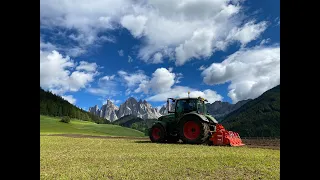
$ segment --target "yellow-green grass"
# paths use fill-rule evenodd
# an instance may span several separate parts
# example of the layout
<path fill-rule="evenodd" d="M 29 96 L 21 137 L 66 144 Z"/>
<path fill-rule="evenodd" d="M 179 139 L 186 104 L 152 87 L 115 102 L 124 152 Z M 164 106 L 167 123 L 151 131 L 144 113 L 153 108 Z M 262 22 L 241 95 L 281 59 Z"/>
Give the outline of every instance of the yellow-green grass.
<path fill-rule="evenodd" d="M 142 137 L 146 136 L 142 132 L 129 128 L 122 127 L 117 125 L 103 124 L 98 124 L 91 122 L 72 119 L 70 123 L 66 123 L 58 122 L 61 120 L 58 118 L 56 118 L 45 116 L 40 115 L 40 135 L 55 134 L 78 134 L 91 135 L 114 136 L 125 136 Z"/>
<path fill-rule="evenodd" d="M 161 144 L 151 143 L 146 140 L 113 139 L 103 138 L 75 138 L 55 136 L 40 136 L 40 179 L 47 179 L 136 179 L 216 179 L 280 179 L 280 151 L 276 150 L 244 147 L 224 147 L 197 145 L 175 144 Z"/>

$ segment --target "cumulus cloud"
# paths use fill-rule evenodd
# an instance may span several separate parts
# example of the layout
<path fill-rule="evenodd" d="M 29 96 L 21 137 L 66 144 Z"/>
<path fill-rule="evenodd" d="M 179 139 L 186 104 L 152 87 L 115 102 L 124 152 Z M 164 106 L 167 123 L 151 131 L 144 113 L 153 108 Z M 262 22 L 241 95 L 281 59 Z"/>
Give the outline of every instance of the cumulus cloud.
<path fill-rule="evenodd" d="M 83 70 L 90 72 L 94 72 L 97 68 L 98 67 L 96 63 L 89 63 L 85 61 L 80 61 L 80 65 L 76 67 L 76 70 L 80 71 Z"/>
<path fill-rule="evenodd" d="M 150 81 L 148 85 L 153 91 L 154 92 L 159 93 L 167 91 L 172 87 L 175 82 L 175 74 L 168 71 L 167 69 L 163 68 L 159 68 L 152 74 L 152 78 Z"/>
<path fill-rule="evenodd" d="M 235 103 L 241 100 L 247 99 L 251 98 L 252 99 L 257 97 L 267 90 L 279 84 L 280 84 L 280 47 L 277 45 L 268 47 L 264 46 L 260 46 L 252 48 L 245 48 L 238 51 L 226 58 L 223 62 L 219 63 L 213 63 L 206 69 L 202 73 L 204 82 L 209 85 L 222 84 L 222 83 L 231 82 L 229 86 L 229 91 L 228 95 L 232 100 Z"/>
<path fill-rule="evenodd" d="M 64 56 L 57 51 L 40 51 L 40 86 L 46 89 L 49 89 L 56 93 L 61 94 L 70 91 L 75 92 L 80 90 L 80 89 L 84 88 L 92 82 L 97 74 L 96 69 L 97 67 L 95 63 L 90 63 L 83 61 L 78 67 L 69 56 Z"/>
<path fill-rule="evenodd" d="M 138 71 L 135 73 L 130 74 L 124 71 L 120 70 L 119 72 L 118 70 L 118 73 L 122 78 L 125 82 L 126 86 L 130 88 L 135 86 L 148 79 L 148 78 L 144 73 L 143 71 Z"/>
<path fill-rule="evenodd" d="M 74 104 L 76 103 L 76 99 L 71 95 L 62 95 L 61 97 L 69 102 L 69 103 Z"/>
<path fill-rule="evenodd" d="M 142 36 L 145 26 L 147 19 L 147 17 L 140 15 L 136 16 L 132 15 L 127 15 L 123 17 L 122 16 L 121 22 L 120 20 L 121 25 L 129 30 L 133 36 L 137 38 Z"/>
<path fill-rule="evenodd" d="M 257 39 L 260 35 L 267 27 L 267 22 L 258 22 L 245 16 L 243 11 L 242 5 L 243 1 L 233 0 L 186 0 L 182 1 L 162 0 L 144 1 L 122 0 L 100 0 L 94 1 L 80 0 L 75 3 L 65 0 L 49 0 L 40 2 L 40 18 L 41 26 L 51 30 L 57 27 L 75 31 L 77 32 L 65 36 L 85 46 L 80 48 L 82 49 L 97 42 L 109 41 L 115 42 L 114 38 L 102 34 L 118 28 L 125 28 L 137 39 L 143 39 L 144 42 L 140 48 L 138 54 L 139 58 L 148 63 L 161 63 L 166 58 L 173 60 L 178 67 L 194 59 L 199 59 L 208 58 L 216 51 L 224 50 L 232 43 L 239 42 L 244 46 L 251 41 Z"/>
<path fill-rule="evenodd" d="M 216 101 L 222 101 L 223 99 L 224 98 L 215 91 L 208 89 L 207 89 L 203 91 L 196 90 L 192 88 L 181 86 L 175 86 L 169 90 L 152 96 L 146 99 L 149 101 L 153 102 L 157 102 L 166 101 L 168 97 L 177 98 L 188 97 L 188 90 L 190 93 L 190 97 L 198 97 L 200 96 L 207 99 L 209 103 L 212 103 Z"/>
<path fill-rule="evenodd" d="M 208 89 L 202 91 L 188 87 L 182 86 L 175 86 L 183 76 L 181 73 L 174 73 L 172 68 L 167 69 L 165 68 L 157 68 L 150 78 L 141 72 L 130 74 L 126 72 L 122 71 L 117 72 L 123 77 L 127 79 L 126 82 L 131 84 L 126 86 L 130 87 L 126 90 L 126 95 L 129 95 L 132 91 L 135 93 L 143 93 L 149 96 L 147 99 L 149 101 L 156 101 L 160 102 L 162 101 L 166 101 L 166 98 L 171 97 L 188 97 L 187 92 L 190 91 L 190 97 L 198 97 L 200 96 L 208 99 L 209 102 L 213 102 L 224 98 L 216 92 L 212 90 Z"/>

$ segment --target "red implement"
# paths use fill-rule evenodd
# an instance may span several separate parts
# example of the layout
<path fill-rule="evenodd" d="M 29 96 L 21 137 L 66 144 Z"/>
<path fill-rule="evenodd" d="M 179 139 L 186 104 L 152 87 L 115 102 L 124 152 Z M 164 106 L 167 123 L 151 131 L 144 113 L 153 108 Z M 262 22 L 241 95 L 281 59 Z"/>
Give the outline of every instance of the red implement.
<path fill-rule="evenodd" d="M 217 124 L 216 127 L 216 131 L 212 136 L 210 139 L 213 143 L 214 145 L 218 145 L 222 146 L 224 145 L 237 146 L 242 146 L 246 144 L 243 144 L 241 139 L 238 133 L 230 131 L 225 130 L 225 129 L 221 124 Z"/>

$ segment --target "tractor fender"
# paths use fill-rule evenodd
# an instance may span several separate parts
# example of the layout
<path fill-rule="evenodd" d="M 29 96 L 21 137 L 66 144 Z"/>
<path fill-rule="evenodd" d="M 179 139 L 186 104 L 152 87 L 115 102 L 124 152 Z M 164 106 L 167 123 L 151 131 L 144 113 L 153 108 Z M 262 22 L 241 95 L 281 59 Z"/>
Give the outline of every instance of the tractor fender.
<path fill-rule="evenodd" d="M 181 121 L 185 119 L 185 118 L 192 117 L 196 118 L 202 121 L 210 123 L 208 122 L 210 122 L 205 116 L 194 112 L 189 112 L 191 113 L 187 113 L 182 116 L 179 121 Z"/>

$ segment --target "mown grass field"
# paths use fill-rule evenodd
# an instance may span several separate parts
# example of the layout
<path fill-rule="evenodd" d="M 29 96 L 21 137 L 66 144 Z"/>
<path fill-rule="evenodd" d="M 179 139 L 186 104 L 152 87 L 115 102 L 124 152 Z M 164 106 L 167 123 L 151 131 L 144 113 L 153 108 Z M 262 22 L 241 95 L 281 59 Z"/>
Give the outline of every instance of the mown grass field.
<path fill-rule="evenodd" d="M 129 128 L 125 128 L 120 126 L 107 124 L 98 124 L 91 122 L 72 119 L 70 123 L 69 124 L 60 122 L 58 121 L 61 119 L 45 116 L 40 115 L 40 133 L 41 135 L 52 134 L 79 134 L 92 135 L 113 136 L 125 136 L 142 137 L 146 136 L 142 132 Z"/>
<path fill-rule="evenodd" d="M 198 145 L 168 144 L 156 144 L 143 140 L 114 139 L 84 138 L 76 138 L 53 136 L 41 136 L 40 141 L 40 175 L 41 179 L 141 179 L 279 179 L 280 173 L 280 150 L 275 150 L 244 147 L 222 147 Z"/>
<path fill-rule="evenodd" d="M 280 150 L 244 147 L 225 147 L 198 145 L 170 144 L 156 144 L 144 139 L 125 139 L 103 138 L 77 138 L 57 136 L 45 136 L 45 134 L 56 133 L 63 133 L 88 134 L 92 131 L 93 135 L 107 135 L 116 136 L 123 135 L 107 125 L 105 125 L 98 131 L 94 128 L 90 128 L 82 129 L 82 122 L 72 121 L 70 125 L 58 122 L 53 118 L 44 117 L 41 121 L 40 152 L 40 179 L 148 179 L 280 179 Z M 92 126 L 97 124 L 88 124 Z"/>

